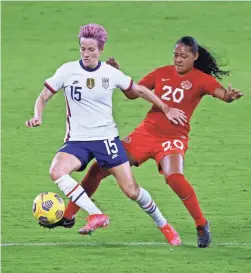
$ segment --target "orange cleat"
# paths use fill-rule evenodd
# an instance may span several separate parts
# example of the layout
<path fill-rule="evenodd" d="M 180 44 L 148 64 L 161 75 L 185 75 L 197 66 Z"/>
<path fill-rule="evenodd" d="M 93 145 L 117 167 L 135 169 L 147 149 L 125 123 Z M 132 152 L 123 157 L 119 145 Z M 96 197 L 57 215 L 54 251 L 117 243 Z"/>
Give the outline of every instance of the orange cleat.
<path fill-rule="evenodd" d="M 81 235 L 91 235 L 93 231 L 97 230 L 96 229 L 108 226 L 110 221 L 109 220 L 108 216 L 104 214 L 92 214 L 94 215 L 89 215 L 88 219 L 87 217 L 87 222 L 88 222 L 85 226 L 78 230 Z"/>
<path fill-rule="evenodd" d="M 181 239 L 178 233 L 170 224 L 166 224 L 164 227 L 160 228 L 159 228 L 161 232 L 162 232 L 169 243 L 169 244 L 174 246 L 181 245 Z"/>

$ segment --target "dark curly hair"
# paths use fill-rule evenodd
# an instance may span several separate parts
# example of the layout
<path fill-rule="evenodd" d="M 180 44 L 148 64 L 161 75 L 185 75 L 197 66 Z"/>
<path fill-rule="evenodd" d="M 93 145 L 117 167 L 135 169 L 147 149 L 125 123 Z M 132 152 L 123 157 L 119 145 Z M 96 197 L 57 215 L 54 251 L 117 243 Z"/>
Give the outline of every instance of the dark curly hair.
<path fill-rule="evenodd" d="M 177 41 L 176 44 L 180 44 L 180 43 L 190 47 L 193 53 L 198 53 L 199 55 L 197 60 L 195 60 L 194 65 L 195 68 L 207 74 L 211 75 L 216 78 L 221 80 L 223 75 L 224 76 L 228 76 L 230 73 L 230 71 L 225 71 L 220 69 L 218 64 L 216 60 L 209 51 L 207 51 L 204 47 L 200 46 L 194 38 L 190 36 L 184 36 Z"/>

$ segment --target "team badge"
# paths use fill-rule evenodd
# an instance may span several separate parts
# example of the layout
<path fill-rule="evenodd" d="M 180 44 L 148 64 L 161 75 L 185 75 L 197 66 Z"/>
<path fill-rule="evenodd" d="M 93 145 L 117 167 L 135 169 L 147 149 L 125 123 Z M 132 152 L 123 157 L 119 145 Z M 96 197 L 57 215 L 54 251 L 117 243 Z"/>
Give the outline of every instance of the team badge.
<path fill-rule="evenodd" d="M 107 77 L 102 77 L 102 85 L 106 90 L 109 86 L 109 78 Z"/>
<path fill-rule="evenodd" d="M 182 81 L 181 83 L 181 87 L 186 90 L 193 88 L 192 87 L 192 83 L 190 81 L 186 80 L 187 81 Z"/>
<path fill-rule="evenodd" d="M 86 85 L 89 89 L 92 89 L 95 85 L 95 80 L 92 78 L 87 78 Z"/>
<path fill-rule="evenodd" d="M 131 137 L 128 136 L 122 140 L 126 143 L 130 143 L 132 141 Z"/>

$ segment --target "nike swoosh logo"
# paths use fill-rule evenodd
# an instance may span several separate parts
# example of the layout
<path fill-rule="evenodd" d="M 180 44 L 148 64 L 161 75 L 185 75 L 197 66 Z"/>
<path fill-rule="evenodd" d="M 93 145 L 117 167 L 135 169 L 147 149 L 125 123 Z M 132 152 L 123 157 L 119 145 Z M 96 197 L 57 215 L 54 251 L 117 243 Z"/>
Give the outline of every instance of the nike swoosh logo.
<path fill-rule="evenodd" d="M 162 81 L 169 81 L 171 79 L 168 79 L 162 78 Z"/>

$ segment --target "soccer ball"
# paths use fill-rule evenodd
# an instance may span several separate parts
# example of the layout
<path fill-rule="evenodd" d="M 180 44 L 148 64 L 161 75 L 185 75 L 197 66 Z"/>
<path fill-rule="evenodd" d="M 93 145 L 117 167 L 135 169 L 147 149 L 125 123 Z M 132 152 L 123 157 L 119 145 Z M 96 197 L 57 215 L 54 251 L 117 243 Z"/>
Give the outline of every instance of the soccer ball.
<path fill-rule="evenodd" d="M 45 192 L 40 194 L 34 199 L 33 203 L 33 207 L 32 211 L 34 216 L 39 222 L 47 224 L 53 224 L 59 221 L 63 216 L 64 215 L 65 207 L 63 199 L 57 194 L 52 192 Z"/>

